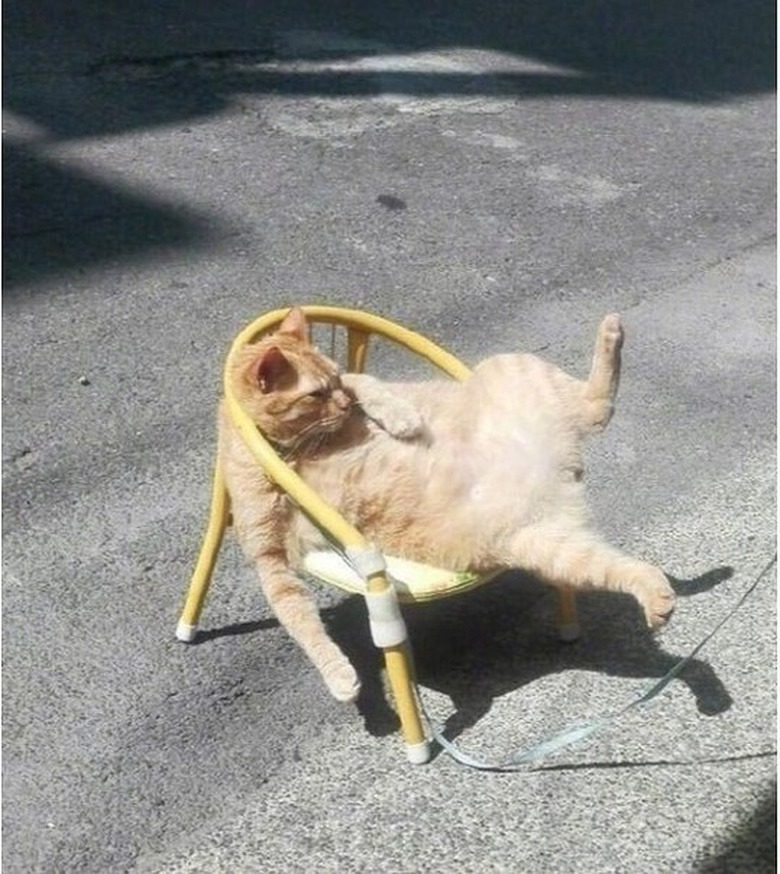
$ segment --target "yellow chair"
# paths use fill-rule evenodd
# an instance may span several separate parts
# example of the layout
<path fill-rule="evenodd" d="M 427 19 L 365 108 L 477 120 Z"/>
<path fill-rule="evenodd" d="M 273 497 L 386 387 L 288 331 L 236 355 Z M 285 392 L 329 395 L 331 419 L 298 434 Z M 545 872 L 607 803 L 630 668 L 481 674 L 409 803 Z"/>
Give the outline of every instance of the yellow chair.
<path fill-rule="evenodd" d="M 452 572 L 389 556 L 382 556 L 363 535 L 315 492 L 280 457 L 235 399 L 228 377 L 231 363 L 240 348 L 275 329 L 289 311 L 280 309 L 259 317 L 239 333 L 232 345 L 225 367 L 224 392 L 230 416 L 261 468 L 341 549 L 306 555 L 302 569 L 314 577 L 366 598 L 373 640 L 383 650 L 387 672 L 410 762 L 420 764 L 429 760 L 429 746 L 414 683 L 412 659 L 398 602 L 424 602 L 470 589 L 487 582 L 491 576 Z M 423 336 L 383 318 L 361 311 L 322 306 L 305 306 L 304 311 L 310 323 L 343 327 L 346 332 L 346 370 L 361 373 L 365 366 L 370 337 L 375 333 L 422 357 L 456 380 L 465 380 L 471 372 L 459 360 Z M 230 501 L 218 464 L 215 469 L 209 522 L 176 631 L 177 639 L 187 642 L 193 641 L 224 532 L 231 522 Z M 561 588 L 558 600 L 559 635 L 570 641 L 579 635 L 573 591 Z"/>

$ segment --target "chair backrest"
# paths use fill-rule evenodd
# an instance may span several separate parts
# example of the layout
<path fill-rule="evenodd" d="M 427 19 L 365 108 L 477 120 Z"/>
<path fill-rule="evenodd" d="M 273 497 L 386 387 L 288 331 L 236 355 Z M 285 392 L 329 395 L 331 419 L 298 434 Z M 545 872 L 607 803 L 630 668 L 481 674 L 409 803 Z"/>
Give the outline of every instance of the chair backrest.
<path fill-rule="evenodd" d="M 453 355 L 422 335 L 387 319 L 364 311 L 328 306 L 311 305 L 302 307 L 309 323 L 344 327 L 347 335 L 347 369 L 353 372 L 364 371 L 369 341 L 372 334 L 384 337 L 427 360 L 454 379 L 463 380 L 470 374 L 469 368 Z M 264 314 L 245 327 L 236 338 L 231 349 L 231 353 L 273 331 L 289 313 L 289 309 L 278 309 Z"/>

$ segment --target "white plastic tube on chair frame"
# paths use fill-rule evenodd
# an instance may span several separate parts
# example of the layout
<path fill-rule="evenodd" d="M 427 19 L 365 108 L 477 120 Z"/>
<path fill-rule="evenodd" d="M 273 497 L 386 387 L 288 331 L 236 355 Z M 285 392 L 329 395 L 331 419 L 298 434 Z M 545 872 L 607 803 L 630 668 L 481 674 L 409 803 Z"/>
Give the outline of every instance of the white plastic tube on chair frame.
<path fill-rule="evenodd" d="M 392 585 L 388 585 L 382 592 L 372 592 L 366 591 L 365 596 L 369 617 L 369 622 L 373 643 L 380 648 L 398 646 L 406 641 L 407 637 L 406 627 L 401 612 L 396 592 Z M 347 559 L 360 576 L 365 580 L 370 576 L 386 571 L 386 564 L 382 555 L 374 546 L 366 548 L 349 547 L 345 550 Z"/>
<path fill-rule="evenodd" d="M 365 597 L 369 615 L 369 622 L 372 638 L 376 646 L 381 648 L 397 646 L 403 643 L 407 638 L 406 627 L 400 609 L 396 593 L 392 586 L 388 586 L 382 593 L 366 593 Z"/>

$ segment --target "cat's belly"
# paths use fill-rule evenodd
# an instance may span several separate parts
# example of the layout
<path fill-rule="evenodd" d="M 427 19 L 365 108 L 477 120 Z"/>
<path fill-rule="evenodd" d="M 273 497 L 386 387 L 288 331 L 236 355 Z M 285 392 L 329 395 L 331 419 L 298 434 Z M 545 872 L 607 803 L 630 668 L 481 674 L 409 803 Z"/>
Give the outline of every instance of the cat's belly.
<path fill-rule="evenodd" d="M 537 522 L 549 515 L 578 508 L 582 502 L 581 485 L 561 473 L 560 462 L 549 439 L 542 440 L 532 430 L 519 424 L 503 432 L 491 430 L 489 421 L 466 440 L 440 435 L 429 449 L 386 439 L 306 467 L 302 472 L 308 482 L 366 536 L 387 553 L 458 570 L 470 568 L 484 569 L 495 563 L 492 557 L 500 551 L 500 543 L 520 528 Z M 321 533 L 301 515 L 295 530 L 305 549 L 324 544 Z"/>
<path fill-rule="evenodd" d="M 438 487 L 430 496 L 440 509 L 446 504 L 451 526 L 460 530 L 461 536 L 470 537 L 469 532 L 475 526 L 492 531 L 509 527 L 516 529 L 539 520 L 559 501 L 561 490 L 566 488 L 565 479 L 561 477 L 558 461 L 549 451 L 549 442 L 545 446 L 521 427 L 502 434 L 483 435 L 467 444 L 452 449 L 440 463 L 434 477 Z"/>

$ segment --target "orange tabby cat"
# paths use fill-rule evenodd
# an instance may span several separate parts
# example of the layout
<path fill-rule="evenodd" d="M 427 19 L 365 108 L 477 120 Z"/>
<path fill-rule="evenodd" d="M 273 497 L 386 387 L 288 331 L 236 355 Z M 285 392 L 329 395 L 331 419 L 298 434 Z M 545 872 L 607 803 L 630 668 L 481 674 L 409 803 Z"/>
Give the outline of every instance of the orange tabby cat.
<path fill-rule="evenodd" d="M 582 446 L 586 434 L 604 429 L 611 417 L 618 385 L 623 334 L 618 315 L 606 316 L 599 327 L 589 379 L 584 383 L 530 354 L 497 355 L 480 363 L 466 382 L 440 381 L 405 384 L 384 383 L 366 375 L 345 374 L 310 344 L 305 315 L 296 307 L 275 333 L 243 348 L 232 375 L 234 389 L 245 410 L 308 483 L 386 553 L 456 570 L 490 571 L 503 568 L 524 568 L 552 584 L 631 593 L 643 608 L 649 627 L 660 627 L 674 607 L 674 594 L 662 571 L 606 545 L 590 527 L 584 496 Z M 294 572 L 302 550 L 321 544 L 322 536 L 260 470 L 222 407 L 220 413 L 219 457 L 232 501 L 234 526 L 246 556 L 255 564 L 268 604 L 321 673 L 331 693 L 339 700 L 353 700 L 361 687 L 353 667 L 324 629 L 312 596 Z"/>

